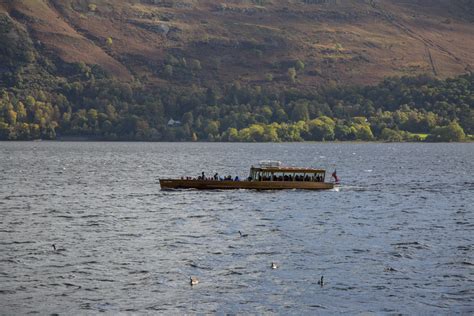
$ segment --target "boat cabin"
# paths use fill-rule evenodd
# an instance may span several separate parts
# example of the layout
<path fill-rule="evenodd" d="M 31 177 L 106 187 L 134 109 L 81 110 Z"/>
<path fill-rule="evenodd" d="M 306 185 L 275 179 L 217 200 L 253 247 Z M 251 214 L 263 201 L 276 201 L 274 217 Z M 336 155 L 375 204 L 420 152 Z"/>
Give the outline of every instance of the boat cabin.
<path fill-rule="evenodd" d="M 290 167 L 282 166 L 280 162 L 266 161 L 264 162 L 260 162 L 258 166 L 252 166 L 250 170 L 249 179 L 251 181 L 290 181 L 313 182 L 325 182 L 325 177 L 326 171 L 322 169 L 303 168 L 295 167 Z"/>

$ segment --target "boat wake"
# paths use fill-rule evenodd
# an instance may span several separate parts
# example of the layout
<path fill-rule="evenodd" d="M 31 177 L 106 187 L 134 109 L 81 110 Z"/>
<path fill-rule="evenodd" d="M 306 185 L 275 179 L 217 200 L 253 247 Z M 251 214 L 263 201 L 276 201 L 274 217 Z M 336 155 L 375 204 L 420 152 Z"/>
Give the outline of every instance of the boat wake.
<path fill-rule="evenodd" d="M 337 185 L 331 190 L 329 191 L 334 191 L 338 192 L 343 191 L 360 191 L 360 192 L 369 190 L 366 187 L 354 185 Z"/>

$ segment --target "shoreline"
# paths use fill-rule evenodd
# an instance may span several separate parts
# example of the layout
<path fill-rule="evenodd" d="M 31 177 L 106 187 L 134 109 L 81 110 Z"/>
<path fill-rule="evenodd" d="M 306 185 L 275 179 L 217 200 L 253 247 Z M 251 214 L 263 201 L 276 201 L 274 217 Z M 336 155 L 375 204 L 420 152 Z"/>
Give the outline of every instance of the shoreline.
<path fill-rule="evenodd" d="M 64 139 L 45 140 L 41 139 L 29 140 L 0 140 L 0 143 L 17 142 L 59 142 L 57 143 L 66 142 L 78 142 L 76 143 L 85 142 L 110 143 L 210 143 L 233 144 L 287 144 L 291 143 L 298 144 L 312 143 L 323 144 L 332 144 L 336 143 L 339 144 L 368 143 L 391 144 L 399 144 L 403 143 L 418 144 L 461 144 L 474 143 L 474 139 L 470 139 L 462 141 L 444 142 L 416 141 L 406 141 L 394 142 L 378 140 L 368 141 L 361 140 L 341 141 L 337 140 L 331 141 L 300 141 L 278 142 L 241 142 L 219 141 L 187 141 L 145 140 L 112 140 L 80 137 L 68 139 L 62 138 Z"/>

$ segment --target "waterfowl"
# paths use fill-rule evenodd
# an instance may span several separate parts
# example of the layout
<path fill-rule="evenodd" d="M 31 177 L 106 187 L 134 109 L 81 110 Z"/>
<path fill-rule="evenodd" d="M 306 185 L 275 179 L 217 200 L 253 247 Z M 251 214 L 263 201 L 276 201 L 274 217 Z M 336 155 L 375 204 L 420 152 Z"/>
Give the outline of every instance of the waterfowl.
<path fill-rule="evenodd" d="M 384 270 L 384 272 L 396 272 L 397 270 L 391 267 L 386 267 Z"/>
<path fill-rule="evenodd" d="M 321 276 L 320 280 L 317 282 L 321 287 L 324 285 L 324 279 L 323 278 L 325 277 Z"/>
<path fill-rule="evenodd" d="M 199 280 L 195 277 L 190 277 L 190 285 L 193 286 L 198 284 L 199 282 Z"/>
<path fill-rule="evenodd" d="M 278 265 L 274 262 L 271 263 L 271 268 L 273 269 L 277 269 L 278 267 Z"/>
<path fill-rule="evenodd" d="M 248 237 L 248 234 L 243 234 L 239 229 L 238 233 L 239 231 L 240 237 Z"/>
<path fill-rule="evenodd" d="M 66 250 L 62 248 L 56 248 L 55 244 L 52 244 L 53 251 L 56 252 L 62 252 Z"/>

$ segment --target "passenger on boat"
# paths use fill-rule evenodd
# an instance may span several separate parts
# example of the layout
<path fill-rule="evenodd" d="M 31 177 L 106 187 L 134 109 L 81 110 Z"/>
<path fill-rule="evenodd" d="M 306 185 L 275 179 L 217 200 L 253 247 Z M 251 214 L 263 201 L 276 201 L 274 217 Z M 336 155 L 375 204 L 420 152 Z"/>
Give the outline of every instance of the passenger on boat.
<path fill-rule="evenodd" d="M 235 181 L 240 181 L 239 177 L 237 175 L 234 180 Z"/>
<path fill-rule="evenodd" d="M 217 171 L 214 176 L 214 180 L 219 180 L 219 177 Z"/>

